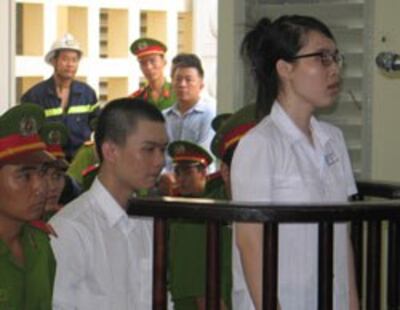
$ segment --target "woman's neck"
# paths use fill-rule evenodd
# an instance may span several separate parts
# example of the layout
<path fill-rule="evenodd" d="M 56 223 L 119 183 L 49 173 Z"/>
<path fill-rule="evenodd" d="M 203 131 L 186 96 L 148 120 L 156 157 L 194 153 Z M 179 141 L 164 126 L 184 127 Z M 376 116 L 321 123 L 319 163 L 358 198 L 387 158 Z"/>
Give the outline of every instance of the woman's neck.
<path fill-rule="evenodd" d="M 302 131 L 312 144 L 312 135 L 311 126 L 310 122 L 313 115 L 314 110 L 311 105 L 306 103 L 302 103 L 296 100 L 292 100 L 286 97 L 279 97 L 278 101 L 287 114 L 297 127 Z"/>

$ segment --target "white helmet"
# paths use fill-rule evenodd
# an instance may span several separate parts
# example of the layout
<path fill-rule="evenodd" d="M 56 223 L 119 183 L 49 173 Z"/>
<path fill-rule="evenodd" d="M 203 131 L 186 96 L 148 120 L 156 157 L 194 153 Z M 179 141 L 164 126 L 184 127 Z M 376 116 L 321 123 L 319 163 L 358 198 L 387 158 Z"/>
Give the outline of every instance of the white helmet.
<path fill-rule="evenodd" d="M 70 50 L 77 51 L 79 55 L 80 58 L 82 54 L 82 51 L 79 44 L 75 39 L 70 33 L 66 33 L 62 38 L 54 42 L 49 52 L 46 54 L 45 59 L 46 63 L 51 64 L 52 59 L 54 56 L 56 51 L 59 50 Z"/>

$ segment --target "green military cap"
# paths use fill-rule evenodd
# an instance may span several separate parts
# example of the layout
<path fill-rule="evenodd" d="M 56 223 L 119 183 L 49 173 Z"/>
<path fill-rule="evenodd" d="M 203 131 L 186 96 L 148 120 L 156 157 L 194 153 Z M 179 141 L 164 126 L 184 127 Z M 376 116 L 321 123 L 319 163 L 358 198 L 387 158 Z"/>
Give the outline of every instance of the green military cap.
<path fill-rule="evenodd" d="M 61 168 L 65 170 L 68 166 L 68 162 L 65 159 L 65 154 L 63 150 L 63 146 L 65 146 L 68 140 L 68 131 L 66 127 L 63 123 L 57 122 L 47 122 L 41 127 L 39 132 L 42 139 L 46 144 L 46 148 L 47 152 L 51 153 L 55 158 L 54 163 Z"/>
<path fill-rule="evenodd" d="M 228 119 L 227 119 L 217 131 L 211 143 L 211 150 L 214 155 L 218 158 L 222 159 L 228 149 L 236 146 L 239 141 L 244 135 L 249 130 L 256 125 L 255 105 L 247 105 L 236 112 Z"/>
<path fill-rule="evenodd" d="M 167 50 L 167 49 L 166 45 L 159 41 L 155 39 L 149 38 L 141 38 L 136 40 L 132 43 L 130 47 L 130 51 L 139 58 L 149 55 L 153 54 L 157 54 L 164 55 Z"/>
<path fill-rule="evenodd" d="M 46 151 L 46 145 L 42 140 L 38 133 L 40 128 L 45 120 L 44 110 L 37 105 L 28 103 L 26 104 L 18 105 L 11 108 L 0 117 L 0 165 L 9 164 L 36 164 L 43 163 L 47 161 L 54 160 L 54 157 Z"/>
<path fill-rule="evenodd" d="M 223 113 L 218 115 L 212 120 L 211 125 L 211 126 L 215 132 L 223 125 L 226 120 L 230 118 L 231 115 L 232 117 L 232 113 Z"/>
<path fill-rule="evenodd" d="M 175 164 L 184 163 L 198 163 L 202 164 L 206 167 L 210 165 L 213 160 L 211 156 L 205 149 L 198 145 L 187 141 L 179 140 L 180 141 L 175 141 L 168 145 L 168 153 L 171 158 Z"/>

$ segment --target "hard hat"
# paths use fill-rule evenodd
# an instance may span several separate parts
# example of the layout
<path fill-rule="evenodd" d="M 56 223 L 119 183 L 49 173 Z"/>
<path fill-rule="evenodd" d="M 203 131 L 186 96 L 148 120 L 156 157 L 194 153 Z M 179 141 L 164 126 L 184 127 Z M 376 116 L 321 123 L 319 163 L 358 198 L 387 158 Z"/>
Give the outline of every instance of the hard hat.
<path fill-rule="evenodd" d="M 79 44 L 71 34 L 67 33 L 63 36 L 63 37 L 55 41 L 52 46 L 49 52 L 46 54 L 45 59 L 46 63 L 51 64 L 51 61 L 54 56 L 56 51 L 61 50 L 70 50 L 77 51 L 79 55 L 79 58 L 82 54 L 82 51 Z"/>

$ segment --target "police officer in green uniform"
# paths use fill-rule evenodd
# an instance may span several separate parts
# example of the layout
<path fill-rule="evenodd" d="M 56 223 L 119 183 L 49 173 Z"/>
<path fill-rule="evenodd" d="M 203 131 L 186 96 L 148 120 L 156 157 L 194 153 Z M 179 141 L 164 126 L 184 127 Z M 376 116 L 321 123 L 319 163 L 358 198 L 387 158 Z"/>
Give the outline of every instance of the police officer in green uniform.
<path fill-rule="evenodd" d="M 210 176 L 206 186 L 206 190 L 204 195 L 206 198 L 227 200 L 231 200 L 230 177 L 230 167 L 234 151 L 239 141 L 255 124 L 255 105 L 248 105 L 231 115 L 225 114 L 222 116 L 217 116 L 214 123 L 214 127 L 216 134 L 211 143 L 211 150 L 216 158 L 220 160 L 220 170 L 211 177 Z M 227 275 L 221 280 L 224 284 L 221 288 L 221 292 L 222 296 L 229 296 L 228 308 L 231 308 L 232 274 L 232 267 L 231 263 L 232 255 L 232 236 L 231 225 L 223 226 L 221 242 L 222 254 L 222 261 L 221 266 L 223 275 Z"/>
<path fill-rule="evenodd" d="M 169 249 L 170 253 L 169 266 L 169 282 L 171 294 L 176 310 L 205 309 L 206 255 L 205 257 L 206 241 L 206 225 L 202 222 L 182 220 L 170 221 L 169 230 Z M 212 161 L 212 158 L 205 149 L 195 144 L 185 141 L 174 141 L 168 148 L 168 152 L 173 160 L 178 187 L 178 191 L 177 195 L 187 197 L 204 197 L 204 192 L 205 184 L 207 180 L 207 168 Z M 231 264 L 230 249 L 231 237 L 230 230 L 227 226 L 222 229 L 222 244 L 224 244 L 221 258 L 223 271 L 222 276 L 222 287 L 223 303 L 226 308 L 230 309 Z"/>
<path fill-rule="evenodd" d="M 157 40 L 149 38 L 140 38 L 133 42 L 130 47 L 130 51 L 137 57 L 141 70 L 147 81 L 146 86 L 142 87 L 133 93 L 131 96 L 143 99 L 157 106 L 161 111 L 173 105 L 176 100 L 176 96 L 172 89 L 171 83 L 168 82 L 164 76 L 164 70 L 166 63 L 164 56 L 168 48 L 161 42 Z"/>
<path fill-rule="evenodd" d="M 45 151 L 46 146 L 39 136 L 38 131 L 45 118 L 43 110 L 38 105 L 26 104 L 11 108 L 0 117 L 0 257 L 0 309 L 51 309 L 52 292 L 55 270 L 55 262 L 47 234 L 37 227 L 41 225 L 30 225 L 31 221 L 37 220 L 42 216 L 46 200 L 47 183 L 44 177 L 43 164 L 55 158 Z"/>
<path fill-rule="evenodd" d="M 45 209 L 45 213 L 42 218 L 45 221 L 49 220 L 56 212 L 62 208 L 65 203 L 65 200 L 70 201 L 75 198 L 80 194 L 80 187 L 76 186 L 71 186 L 68 180 L 66 173 L 69 164 L 66 157 L 63 147 L 66 143 L 68 138 L 68 131 L 65 125 L 59 122 L 47 122 L 41 127 L 39 132 L 42 139 L 46 144 L 46 151 L 54 156 L 55 160 L 46 164 L 45 175 L 48 186 Z M 66 200 L 65 196 L 68 196 Z"/>
<path fill-rule="evenodd" d="M 85 191 L 89 189 L 97 173 L 99 165 L 99 160 L 96 149 L 95 144 L 94 137 L 94 133 L 98 118 L 96 118 L 91 121 L 90 126 L 92 131 L 90 139 L 85 142 L 78 150 L 76 154 L 72 160 L 67 170 L 67 175 L 73 179 L 80 186 L 83 191 Z"/>
<path fill-rule="evenodd" d="M 85 179 L 88 169 L 98 167 L 99 161 L 96 151 L 95 145 L 94 141 L 90 140 L 85 142 L 80 148 L 74 157 L 68 168 L 67 173 L 72 178 L 81 186 L 83 190 L 87 190 L 88 185 L 90 188 L 91 183 L 86 181 Z"/>
<path fill-rule="evenodd" d="M 230 186 L 230 167 L 234 151 L 241 137 L 256 124 L 255 109 L 255 105 L 247 105 L 230 116 L 220 120 L 216 133 L 211 143 L 211 151 L 220 161 L 220 168 L 218 172 L 214 174 L 206 186 L 206 196 L 210 198 L 219 199 L 231 199 Z"/>

